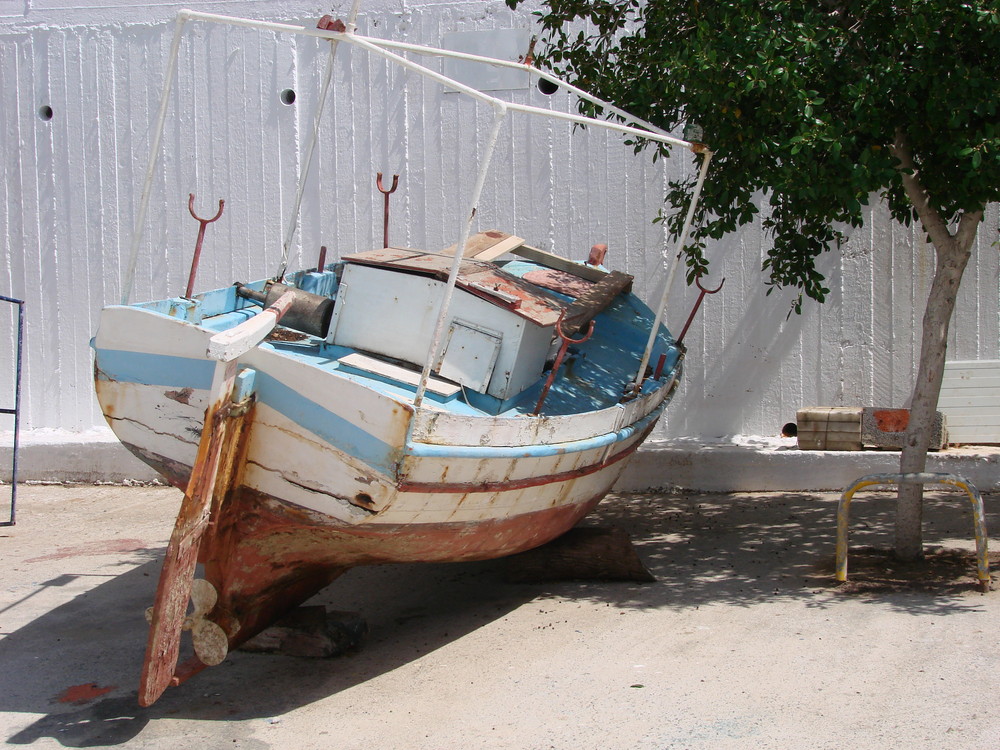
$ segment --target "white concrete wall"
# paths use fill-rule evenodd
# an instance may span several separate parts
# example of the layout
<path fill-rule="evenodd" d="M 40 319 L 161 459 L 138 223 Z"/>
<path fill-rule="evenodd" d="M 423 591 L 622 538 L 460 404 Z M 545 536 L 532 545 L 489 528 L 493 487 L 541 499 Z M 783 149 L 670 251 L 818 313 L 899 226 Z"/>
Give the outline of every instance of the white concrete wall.
<path fill-rule="evenodd" d="M 90 341 L 100 307 L 118 300 L 175 11 L 181 4 L 107 2 L 73 10 L 53 0 L 0 0 L 0 239 L 0 293 L 28 301 L 22 425 L 29 435 L 54 430 L 82 433 L 104 424 L 92 393 Z M 792 293 L 766 295 L 761 268 L 767 241 L 758 224 L 708 250 L 715 262 L 709 286 L 726 277 L 723 293 L 708 298 L 688 337 L 687 379 L 657 437 L 711 439 L 729 435 L 774 435 L 804 405 L 903 405 L 909 393 L 919 345 L 919 324 L 933 263 L 932 252 L 916 231 L 894 225 L 879 207 L 843 251 L 822 259 L 832 291 L 827 305 L 807 304 L 803 315 L 786 318 Z M 273 274 L 298 175 L 299 157 L 314 108 L 325 43 L 196 24 L 182 45 L 177 89 L 172 99 L 133 299 L 182 293 L 198 227 L 185 210 L 190 191 L 202 215 L 213 214 L 219 198 L 226 198 L 225 215 L 208 230 L 198 287 L 205 288 Z M 304 202 L 299 245 L 311 264 L 321 242 L 340 252 L 373 247 L 381 242 L 381 198 L 374 189 L 374 172 L 401 173 L 400 191 L 392 197 L 392 242 L 434 249 L 455 242 L 489 112 L 354 51 L 342 50 L 316 170 Z M 656 165 L 612 137 L 514 118 L 504 134 L 479 215 L 480 228 L 497 227 L 518 233 L 535 244 L 579 259 L 598 240 L 611 245 L 611 263 L 635 275 L 638 292 L 651 301 L 658 293 L 665 242 L 660 225 L 652 224 L 668 180 L 692 168 L 684 155 Z M 365 33 L 436 45 L 448 31 L 529 27 L 529 12 L 510 13 L 502 2 L 427 2 L 366 0 L 359 27 Z M 950 359 L 1000 359 L 996 208 L 990 209 L 960 295 L 949 355 Z M 311 24 L 323 13 L 345 16 L 349 3 L 201 2 L 194 9 Z M 0 306 L 0 407 L 12 388 L 13 331 Z M 667 319 L 679 331 L 698 292 L 678 286 Z M 513 98 L 571 109 L 569 99 L 516 91 Z M 289 87 L 299 95 L 294 105 L 281 104 L 279 94 Z M 53 108 L 51 121 L 38 116 L 42 106 Z"/>

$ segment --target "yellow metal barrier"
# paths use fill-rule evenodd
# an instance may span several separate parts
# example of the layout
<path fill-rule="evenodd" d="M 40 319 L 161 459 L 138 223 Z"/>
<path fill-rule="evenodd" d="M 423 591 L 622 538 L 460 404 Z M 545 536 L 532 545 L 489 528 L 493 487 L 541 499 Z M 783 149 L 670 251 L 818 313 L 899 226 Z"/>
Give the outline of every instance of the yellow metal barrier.
<path fill-rule="evenodd" d="M 887 473 L 869 475 L 859 478 L 843 492 L 838 505 L 837 518 L 836 563 L 836 580 L 842 582 L 847 581 L 848 529 L 849 507 L 854 494 L 859 490 L 868 486 L 908 483 L 951 485 L 963 489 L 972 501 L 977 554 L 977 574 L 982 592 L 989 591 L 991 582 L 989 570 L 987 540 L 983 502 L 979 491 L 967 479 L 948 473 L 915 473 L 899 474 Z"/>

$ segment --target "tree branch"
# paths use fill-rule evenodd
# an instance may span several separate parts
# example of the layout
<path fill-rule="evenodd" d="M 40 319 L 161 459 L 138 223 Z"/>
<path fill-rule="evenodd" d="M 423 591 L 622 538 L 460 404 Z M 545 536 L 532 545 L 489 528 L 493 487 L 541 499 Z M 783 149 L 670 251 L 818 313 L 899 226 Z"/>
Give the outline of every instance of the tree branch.
<path fill-rule="evenodd" d="M 939 212 L 931 205 L 929 193 L 920 179 L 906 134 L 902 129 L 897 129 L 891 151 L 900 163 L 897 169 L 900 173 L 904 188 L 916 211 L 922 225 L 935 247 L 944 248 L 956 240 L 949 231 L 946 223 Z"/>
<path fill-rule="evenodd" d="M 972 211 L 964 211 L 960 220 L 958 228 L 955 235 L 956 241 L 960 249 L 964 251 L 970 246 L 976 235 L 984 214 L 984 209 L 980 208 Z"/>

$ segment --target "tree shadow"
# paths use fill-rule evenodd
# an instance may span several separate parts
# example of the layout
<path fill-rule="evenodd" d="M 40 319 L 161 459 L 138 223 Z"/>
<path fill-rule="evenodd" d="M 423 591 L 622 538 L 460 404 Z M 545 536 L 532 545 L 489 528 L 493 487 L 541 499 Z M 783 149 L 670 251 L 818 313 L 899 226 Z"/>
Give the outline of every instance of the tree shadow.
<path fill-rule="evenodd" d="M 908 613 L 948 614 L 960 609 L 977 609 L 980 595 L 976 578 L 973 523 L 970 506 L 962 494 L 928 492 L 924 503 L 924 536 L 929 562 L 912 570 L 908 579 L 896 575 L 894 586 L 842 586 L 835 581 L 834 570 L 838 493 L 745 493 L 735 494 L 659 493 L 613 497 L 591 521 L 617 525 L 629 532 L 642 560 L 658 580 L 653 586 L 618 586 L 597 592 L 595 584 L 577 586 L 576 597 L 595 597 L 625 607 L 696 607 L 720 602 L 743 607 L 781 600 L 801 600 L 811 607 L 834 607 L 839 597 L 862 593 L 866 600 Z M 872 579 L 882 576 L 872 550 L 889 550 L 893 543 L 895 495 L 884 491 L 857 495 L 851 509 L 849 580 Z M 987 529 L 1000 527 L 1000 514 L 987 512 Z M 963 552 L 941 552 L 940 546 L 961 548 Z M 570 595 L 552 588 L 550 595 Z M 991 498 L 983 498 L 988 509 Z"/>
<path fill-rule="evenodd" d="M 143 614 L 154 594 L 163 549 L 138 551 L 135 567 L 50 610 L 0 641 L 0 655 L 7 675 L 18 675 L 17 682 L 0 691 L 0 712 L 43 715 L 6 739 L 16 746 L 51 737 L 68 748 L 119 745 L 137 737 L 156 719 L 235 721 L 276 717 L 380 676 L 463 637 L 535 600 L 592 602 L 645 610 L 691 608 L 715 604 L 746 607 L 793 601 L 809 607 L 836 607 L 846 594 L 832 584 L 836 495 L 783 493 L 726 495 L 660 494 L 610 496 L 584 524 L 621 527 L 630 534 L 640 557 L 658 580 L 653 583 L 566 582 L 551 584 L 505 584 L 503 560 L 436 565 L 394 565 L 357 569 L 345 575 L 309 602 L 363 614 L 371 634 L 360 650 L 333 660 L 311 660 L 281 655 L 238 652 L 179 687 L 169 689 L 152 708 L 138 708 L 134 686 L 138 680 L 147 629 Z M 904 613 L 941 615 L 983 607 L 972 586 L 940 596 L 921 590 L 863 594 L 862 601 Z M 971 514 L 955 496 L 927 494 L 924 533 L 929 544 L 972 539 Z M 853 505 L 852 549 L 891 545 L 893 498 L 872 493 Z M 67 702 L 68 688 L 84 688 L 79 703 Z M 992 513 L 986 522 L 996 527 L 1000 520 Z"/>

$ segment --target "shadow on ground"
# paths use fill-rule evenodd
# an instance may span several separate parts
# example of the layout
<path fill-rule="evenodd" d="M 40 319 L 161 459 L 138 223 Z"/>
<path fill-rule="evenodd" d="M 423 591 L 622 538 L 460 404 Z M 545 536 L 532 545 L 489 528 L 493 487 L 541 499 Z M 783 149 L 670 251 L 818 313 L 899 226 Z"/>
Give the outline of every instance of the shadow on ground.
<path fill-rule="evenodd" d="M 595 601 L 623 608 L 685 608 L 716 604 L 750 607 L 792 598 L 812 607 L 835 607 L 844 593 L 832 585 L 836 495 L 773 494 L 701 495 L 661 494 L 612 496 L 585 523 L 625 528 L 657 582 L 643 584 L 579 582 L 525 585 L 503 583 L 504 560 L 470 564 L 389 566 L 352 570 L 313 600 L 335 609 L 360 611 L 369 623 L 370 636 L 360 652 L 331 660 L 305 660 L 287 656 L 237 653 L 178 688 L 170 689 L 152 708 L 139 709 L 135 692 L 146 635 L 145 608 L 152 601 L 162 550 L 144 551 L 132 569 L 50 611 L 0 641 L 0 655 L 6 674 L 20 676 L 0 694 L 0 712 L 42 714 L 40 718 L 6 739 L 10 745 L 25 745 L 50 737 L 71 748 L 119 745 L 139 736 L 150 723 L 162 718 L 231 721 L 277 716 L 365 682 L 442 647 L 534 600 Z M 866 601 L 910 613 L 941 614 L 980 607 L 972 567 L 967 588 L 960 582 L 942 594 L 895 589 L 864 595 Z M 970 510 L 952 495 L 928 494 L 925 511 L 925 541 L 954 547 L 961 539 L 971 548 L 972 526 Z M 891 545 L 893 497 L 873 492 L 854 502 L 851 549 Z M 988 513 L 987 528 L 1000 528 L 1000 517 Z M 80 702 L 73 704 L 68 688 L 77 688 Z M 96 674 L 117 684 L 95 682 Z"/>
<path fill-rule="evenodd" d="M 906 587 L 906 576 L 888 577 L 882 587 L 837 586 L 834 576 L 837 494 L 753 493 L 736 495 L 663 495 L 659 494 L 614 496 L 588 523 L 613 524 L 625 529 L 632 537 L 640 556 L 658 580 L 651 586 L 619 586 L 600 591 L 601 600 L 609 599 L 620 606 L 651 607 L 693 607 L 719 602 L 746 607 L 781 597 L 803 598 L 812 606 L 833 606 L 836 600 L 815 596 L 821 592 L 901 594 L 883 599 L 885 605 L 911 611 L 948 613 L 963 604 L 926 594 L 956 594 L 978 596 L 974 555 L 966 552 L 944 556 L 953 564 L 928 568 L 929 585 Z M 878 555 L 872 551 L 892 548 L 896 496 L 885 491 L 858 494 L 851 508 L 849 572 L 851 579 L 879 578 Z M 975 541 L 970 503 L 961 494 L 927 493 L 924 510 L 924 542 L 929 554 L 944 546 L 975 550 Z M 986 497 L 987 529 L 1000 529 L 1000 512 L 989 512 L 995 498 Z M 586 583 L 577 587 L 576 596 L 589 597 L 596 587 Z M 920 583 L 919 571 L 908 576 L 916 584 Z M 967 555 L 968 565 L 963 569 L 961 557 Z"/>

